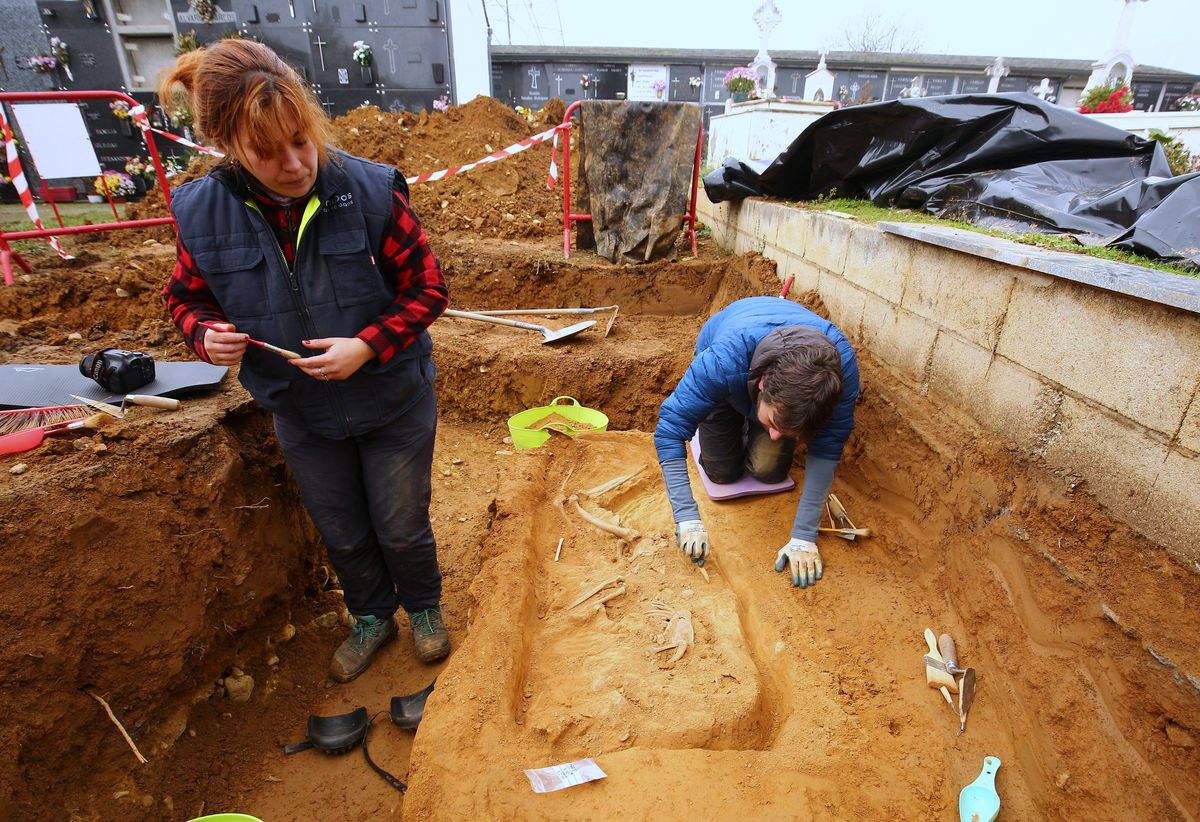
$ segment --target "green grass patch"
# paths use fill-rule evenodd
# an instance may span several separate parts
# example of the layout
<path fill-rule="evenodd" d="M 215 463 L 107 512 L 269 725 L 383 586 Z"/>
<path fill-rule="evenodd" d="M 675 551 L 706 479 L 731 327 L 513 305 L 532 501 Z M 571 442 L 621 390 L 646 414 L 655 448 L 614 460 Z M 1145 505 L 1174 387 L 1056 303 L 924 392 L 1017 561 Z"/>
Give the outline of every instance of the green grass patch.
<path fill-rule="evenodd" d="M 108 203 L 96 204 L 85 202 L 56 203 L 63 225 L 71 226 L 114 222 L 113 212 Z M 32 230 L 36 228 L 28 216 L 23 206 L 19 204 L 0 204 L 0 231 L 13 232 Z M 41 250 L 51 251 L 46 238 L 15 241 L 11 243 L 13 250 L 19 253 L 37 255 Z M 54 214 L 54 210 L 49 203 L 37 203 L 38 213 L 43 225 L 48 229 L 57 228 L 58 222 Z M 124 219 L 123 206 L 117 204 L 119 219 Z"/>
<path fill-rule="evenodd" d="M 852 215 L 864 221 L 874 223 L 882 221 L 927 223 L 952 227 L 997 237 L 1052 250 L 1067 252 L 1150 268 L 1194 278 L 1200 278 L 1200 272 L 1191 271 L 1120 249 L 1104 247 L 1083 247 L 1069 235 L 1038 233 L 1015 233 L 986 228 L 960 221 L 940 218 L 928 213 L 904 209 L 894 209 L 877 206 L 866 200 L 835 198 L 813 200 L 792 202 L 795 206 L 816 211 L 832 210 Z"/>

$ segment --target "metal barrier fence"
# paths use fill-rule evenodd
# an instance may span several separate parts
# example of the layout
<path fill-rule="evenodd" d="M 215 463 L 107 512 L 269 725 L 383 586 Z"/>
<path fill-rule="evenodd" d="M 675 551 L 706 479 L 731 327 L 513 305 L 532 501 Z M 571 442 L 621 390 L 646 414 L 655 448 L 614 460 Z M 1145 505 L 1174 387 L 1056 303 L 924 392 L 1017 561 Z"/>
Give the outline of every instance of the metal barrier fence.
<path fill-rule="evenodd" d="M 104 192 L 114 217 L 114 222 L 77 226 L 65 226 L 52 195 L 48 198 L 58 224 L 57 228 L 46 228 L 41 220 L 15 146 L 14 135 L 3 109 L 3 103 L 98 100 L 123 101 L 134 111 L 142 112 L 140 104 L 130 96 L 117 91 L 93 90 L 83 91 L 0 92 L 0 133 L 6 146 L 6 166 L 25 208 L 36 228 L 24 231 L 6 232 L 0 226 L 0 270 L 7 285 L 13 282 L 13 261 L 28 274 L 32 269 L 10 245 L 12 241 L 46 238 L 61 257 L 71 259 L 58 243 L 56 236 L 174 224 L 173 216 L 133 220 L 123 220 L 118 213 L 111 191 L 105 185 Z M 147 119 L 144 114 L 137 118 L 158 183 L 168 206 L 170 205 L 170 193 L 166 174 Z"/>

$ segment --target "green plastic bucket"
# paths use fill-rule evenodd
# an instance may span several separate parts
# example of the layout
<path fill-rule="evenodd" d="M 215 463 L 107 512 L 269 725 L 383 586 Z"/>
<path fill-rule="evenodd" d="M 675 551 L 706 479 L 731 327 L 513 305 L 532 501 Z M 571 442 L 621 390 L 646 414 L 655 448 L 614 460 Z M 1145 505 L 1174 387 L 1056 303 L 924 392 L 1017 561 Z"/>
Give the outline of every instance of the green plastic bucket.
<path fill-rule="evenodd" d="M 516 414 L 509 418 L 508 425 L 514 446 L 518 448 L 535 448 L 546 442 L 551 436 L 550 431 L 532 427 L 551 415 L 556 414 L 567 421 L 556 425 L 554 429 L 571 436 L 584 431 L 605 431 L 609 421 L 606 415 L 599 411 L 580 405 L 574 398 L 567 396 L 558 396 L 549 405 L 531 408 Z M 573 422 L 581 423 L 583 427 L 575 428 L 569 424 Z"/>

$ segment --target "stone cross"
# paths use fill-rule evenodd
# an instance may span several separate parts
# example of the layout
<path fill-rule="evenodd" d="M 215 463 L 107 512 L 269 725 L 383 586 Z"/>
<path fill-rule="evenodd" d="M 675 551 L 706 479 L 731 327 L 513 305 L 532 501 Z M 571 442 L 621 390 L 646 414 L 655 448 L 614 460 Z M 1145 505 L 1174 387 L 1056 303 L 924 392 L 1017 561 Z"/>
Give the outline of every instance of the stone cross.
<path fill-rule="evenodd" d="M 762 52 L 766 52 L 769 38 L 772 31 L 782 21 L 782 16 L 772 0 L 765 0 L 753 14 L 753 19 L 760 33 L 760 48 Z"/>
<path fill-rule="evenodd" d="M 792 80 L 792 88 L 791 90 L 793 94 L 797 94 L 797 85 L 800 80 L 804 78 L 805 75 L 801 73 L 792 73 L 790 76 Z"/>
<path fill-rule="evenodd" d="M 531 78 L 531 82 L 530 91 L 538 91 L 537 80 L 541 74 L 540 70 L 535 66 L 531 66 L 527 73 Z"/>
<path fill-rule="evenodd" d="M 396 72 L 395 59 L 395 53 L 400 49 L 399 45 L 395 43 L 390 36 L 381 47 L 388 53 L 390 69 L 393 76 Z"/>
<path fill-rule="evenodd" d="M 1043 78 L 1040 84 L 1033 93 L 1043 100 L 1050 100 L 1053 96 L 1051 93 L 1051 86 L 1049 78 Z"/>
<path fill-rule="evenodd" d="M 557 74 L 555 75 L 556 85 L 556 96 L 561 98 L 562 94 L 562 79 L 561 75 Z"/>
<path fill-rule="evenodd" d="M 325 63 L 323 53 L 323 46 L 329 43 L 327 41 L 323 41 L 318 33 L 318 36 L 314 42 L 314 45 L 318 46 L 321 66 L 321 70 L 325 72 Z"/>
<path fill-rule="evenodd" d="M 760 48 L 754 59 L 749 66 L 758 76 L 757 85 L 763 96 L 773 96 L 774 92 L 776 67 L 769 55 L 767 48 L 770 35 L 773 30 L 782 20 L 782 16 L 772 0 L 764 0 L 753 15 L 753 20 L 760 33 Z"/>
<path fill-rule="evenodd" d="M 1009 70 L 1002 57 L 998 56 L 989 67 L 983 71 L 990 78 L 989 82 L 988 93 L 993 94 L 997 92 L 1001 78 L 1008 76 Z"/>

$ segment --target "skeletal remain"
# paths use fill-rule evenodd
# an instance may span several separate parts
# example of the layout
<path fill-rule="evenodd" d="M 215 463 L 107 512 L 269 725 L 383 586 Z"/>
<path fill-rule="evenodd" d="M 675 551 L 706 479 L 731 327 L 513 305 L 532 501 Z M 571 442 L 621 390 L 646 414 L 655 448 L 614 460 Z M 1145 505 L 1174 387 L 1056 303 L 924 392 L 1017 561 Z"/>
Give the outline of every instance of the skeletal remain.
<path fill-rule="evenodd" d="M 607 602 L 626 593 L 626 587 L 620 584 L 617 588 L 607 593 L 596 602 L 597 606 L 602 608 Z"/>
<path fill-rule="evenodd" d="M 616 576 L 602 582 L 590 589 L 569 605 L 567 606 L 566 610 L 570 610 L 576 607 L 597 593 L 610 585 L 616 584 L 625 582 L 623 576 Z"/>
<path fill-rule="evenodd" d="M 579 502 L 578 496 L 573 494 L 568 500 L 583 519 L 608 533 L 627 540 L 631 542 L 640 538 L 640 533 L 632 529 L 625 528 L 605 521 L 583 509 Z"/>
<path fill-rule="evenodd" d="M 641 473 L 646 468 L 645 464 L 634 471 L 628 474 L 614 478 L 595 487 L 590 489 L 582 489 L 576 492 L 577 496 L 584 498 L 600 496 L 602 494 L 619 486 Z"/>
<path fill-rule="evenodd" d="M 674 649 L 674 654 L 659 667 L 664 669 L 673 667 L 695 643 L 694 629 L 689 610 L 676 610 L 661 600 L 654 600 L 651 609 L 646 613 L 650 616 L 664 619 L 667 643 L 649 649 L 655 654 Z"/>

